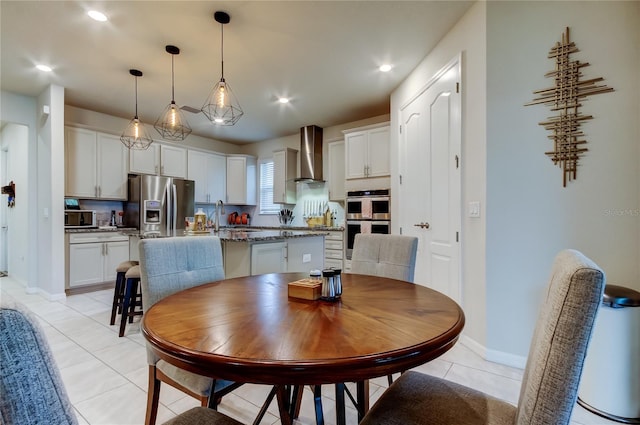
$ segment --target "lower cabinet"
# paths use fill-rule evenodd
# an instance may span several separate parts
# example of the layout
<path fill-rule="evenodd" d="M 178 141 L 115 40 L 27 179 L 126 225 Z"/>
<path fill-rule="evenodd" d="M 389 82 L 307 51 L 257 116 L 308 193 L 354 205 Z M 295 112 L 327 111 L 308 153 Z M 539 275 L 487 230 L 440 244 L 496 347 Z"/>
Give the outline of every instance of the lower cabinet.
<path fill-rule="evenodd" d="M 251 275 L 285 272 L 287 269 L 286 259 L 287 261 L 287 242 L 273 242 L 271 243 L 255 243 L 251 244 Z"/>
<path fill-rule="evenodd" d="M 129 237 L 111 232 L 93 232 L 91 233 L 75 233 L 67 234 L 67 244 L 68 248 L 67 257 L 68 262 L 67 271 L 67 288 L 72 288 L 115 280 L 116 268 L 121 262 L 129 259 Z"/>

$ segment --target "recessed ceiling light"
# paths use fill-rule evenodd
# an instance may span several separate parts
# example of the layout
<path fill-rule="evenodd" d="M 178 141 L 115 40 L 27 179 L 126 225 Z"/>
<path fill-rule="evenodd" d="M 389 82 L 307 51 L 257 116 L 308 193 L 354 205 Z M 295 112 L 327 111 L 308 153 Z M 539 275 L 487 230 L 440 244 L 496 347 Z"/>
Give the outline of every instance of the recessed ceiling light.
<path fill-rule="evenodd" d="M 285 97 L 281 97 L 278 99 L 279 103 L 284 104 L 289 103 L 289 99 Z"/>
<path fill-rule="evenodd" d="M 104 22 L 107 21 L 107 16 L 101 12 L 93 10 L 92 10 L 87 13 L 92 19 L 93 19 L 100 22 Z"/>
<path fill-rule="evenodd" d="M 384 64 L 380 66 L 379 69 L 382 72 L 388 72 L 392 69 L 392 65 L 388 64 Z"/>
<path fill-rule="evenodd" d="M 36 65 L 36 68 L 41 71 L 46 72 L 51 72 L 52 70 L 52 68 L 46 65 L 41 64 L 37 64 L 39 65 Z"/>

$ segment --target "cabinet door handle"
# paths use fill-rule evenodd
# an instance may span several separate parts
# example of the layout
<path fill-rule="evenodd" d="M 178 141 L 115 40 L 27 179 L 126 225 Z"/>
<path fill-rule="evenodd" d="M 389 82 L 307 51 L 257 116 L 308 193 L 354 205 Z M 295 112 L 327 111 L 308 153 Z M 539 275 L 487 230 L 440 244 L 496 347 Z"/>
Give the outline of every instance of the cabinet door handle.
<path fill-rule="evenodd" d="M 164 167 L 163 165 L 159 168 L 161 169 L 160 174 L 164 175 Z"/>
<path fill-rule="evenodd" d="M 98 197 L 101 197 L 101 186 L 98 186 Z"/>
<path fill-rule="evenodd" d="M 421 222 L 417 224 L 414 224 L 415 227 L 419 227 L 423 229 L 428 229 L 430 228 L 430 224 L 427 222 Z"/>
<path fill-rule="evenodd" d="M 108 250 L 108 244 L 104 243 L 106 244 L 104 244 L 105 256 L 108 256 L 109 255 Z"/>
<path fill-rule="evenodd" d="M 158 173 L 158 167 L 156 164 L 154 167 L 154 171 L 157 175 Z"/>

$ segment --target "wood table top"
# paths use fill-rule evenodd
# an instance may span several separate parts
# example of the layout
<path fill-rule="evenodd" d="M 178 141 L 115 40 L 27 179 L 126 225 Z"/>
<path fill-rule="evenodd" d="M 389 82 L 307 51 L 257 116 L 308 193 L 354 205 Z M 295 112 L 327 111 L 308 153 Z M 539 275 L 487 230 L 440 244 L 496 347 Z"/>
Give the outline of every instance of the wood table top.
<path fill-rule="evenodd" d="M 288 297 L 287 283 L 306 277 L 305 273 L 279 273 L 229 279 L 210 283 L 176 293 L 156 303 L 143 315 L 142 331 L 154 352 L 170 363 L 196 373 L 233 381 L 269 384 L 320 384 L 363 380 L 409 369 L 438 357 L 454 345 L 464 325 L 465 318 L 462 310 L 453 300 L 438 292 L 419 285 L 387 278 L 342 273 L 343 293 L 338 302 L 311 301 Z"/>

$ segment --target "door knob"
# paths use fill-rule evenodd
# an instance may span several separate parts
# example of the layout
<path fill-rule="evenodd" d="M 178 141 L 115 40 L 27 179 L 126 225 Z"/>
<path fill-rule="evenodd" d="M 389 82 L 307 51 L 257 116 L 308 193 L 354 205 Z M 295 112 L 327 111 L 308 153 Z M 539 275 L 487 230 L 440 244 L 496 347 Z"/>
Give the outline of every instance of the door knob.
<path fill-rule="evenodd" d="M 419 227 L 423 229 L 429 229 L 430 227 L 429 223 L 427 222 L 421 222 L 417 224 L 414 224 L 415 227 Z"/>

